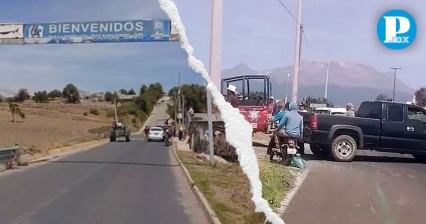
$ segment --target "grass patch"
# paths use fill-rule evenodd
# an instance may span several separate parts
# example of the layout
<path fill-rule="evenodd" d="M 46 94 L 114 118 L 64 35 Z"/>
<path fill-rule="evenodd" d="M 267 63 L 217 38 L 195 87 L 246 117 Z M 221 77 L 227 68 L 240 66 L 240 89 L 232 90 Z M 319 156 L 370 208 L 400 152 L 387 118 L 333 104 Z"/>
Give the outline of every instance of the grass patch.
<path fill-rule="evenodd" d="M 265 219 L 263 213 L 254 213 L 255 207 L 251 199 L 250 187 L 248 179 L 241 169 L 239 164 L 220 164 L 216 163 L 213 167 L 204 157 L 192 152 L 178 151 L 178 156 L 188 170 L 195 184 L 201 191 L 204 195 L 222 223 L 224 224 L 243 223 L 254 224 L 263 223 Z M 263 193 L 264 197 L 274 209 L 278 208 L 281 201 L 290 187 L 291 180 L 293 176 L 288 168 L 281 165 L 271 163 L 267 160 L 259 160 L 260 173 L 260 177 L 263 184 Z"/>

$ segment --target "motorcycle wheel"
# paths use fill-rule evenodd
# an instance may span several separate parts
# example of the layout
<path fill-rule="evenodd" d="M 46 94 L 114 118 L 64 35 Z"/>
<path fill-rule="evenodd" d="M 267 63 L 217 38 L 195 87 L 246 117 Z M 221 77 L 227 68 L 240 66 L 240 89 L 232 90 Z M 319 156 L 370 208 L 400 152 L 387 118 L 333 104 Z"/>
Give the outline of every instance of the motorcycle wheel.
<path fill-rule="evenodd" d="M 289 146 L 285 145 L 281 147 L 281 151 L 282 163 L 283 165 L 288 166 L 291 164 L 292 156 L 291 154 L 291 156 L 287 153 L 287 149 L 288 147 Z"/>
<path fill-rule="evenodd" d="M 272 150 L 269 156 L 270 161 L 272 161 L 274 156 L 275 152 Z"/>

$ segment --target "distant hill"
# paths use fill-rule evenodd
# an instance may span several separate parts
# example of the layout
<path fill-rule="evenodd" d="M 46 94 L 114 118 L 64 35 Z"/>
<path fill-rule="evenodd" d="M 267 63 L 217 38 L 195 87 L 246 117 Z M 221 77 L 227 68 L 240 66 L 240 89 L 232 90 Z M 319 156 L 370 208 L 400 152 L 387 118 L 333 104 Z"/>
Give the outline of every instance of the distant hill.
<path fill-rule="evenodd" d="M 334 62 L 330 62 L 329 74 L 328 97 L 335 105 L 344 106 L 347 102 L 351 102 L 355 105 L 359 105 L 362 101 L 369 100 L 374 100 L 380 94 L 385 94 L 392 98 L 393 84 L 393 73 L 383 73 L 378 71 L 371 66 L 354 62 Z M 299 99 L 308 96 L 319 97 L 323 97 L 325 90 L 326 68 L 326 62 L 316 61 L 302 61 L 299 79 Z M 293 75 L 293 69 L 291 65 L 283 68 L 278 68 L 261 71 L 257 71 L 242 63 L 230 69 L 226 69 L 222 71 L 222 78 L 242 75 L 247 74 L 267 74 L 268 70 L 272 83 L 272 90 L 274 97 L 283 99 L 286 94 L 287 74 L 290 74 L 288 89 L 288 93 L 289 99 L 291 94 Z M 396 86 L 396 101 L 406 102 L 412 100 L 415 90 L 401 81 L 397 79 Z M 251 90 L 264 90 L 261 81 L 252 81 L 250 84 Z M 237 88 L 241 91 L 242 87 L 238 83 Z"/>

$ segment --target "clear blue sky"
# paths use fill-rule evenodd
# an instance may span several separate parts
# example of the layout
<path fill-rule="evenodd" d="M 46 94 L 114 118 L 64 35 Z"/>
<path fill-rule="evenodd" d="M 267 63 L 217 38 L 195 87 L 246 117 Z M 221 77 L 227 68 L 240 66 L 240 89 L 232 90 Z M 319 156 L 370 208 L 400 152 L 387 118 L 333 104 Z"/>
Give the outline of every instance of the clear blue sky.
<path fill-rule="evenodd" d="M 26 87 L 32 91 L 37 90 L 60 88 L 71 81 L 83 90 L 90 91 L 114 90 L 122 88 L 139 88 L 141 84 L 159 81 L 167 88 L 177 84 L 178 80 L 178 72 L 182 72 L 182 82 L 193 82 L 202 83 L 202 79 L 188 68 L 185 54 L 178 43 L 125 43 L 121 44 L 39 45 L 11 46 L 0 46 L 0 86 L 16 89 Z M 423 73 L 424 55 L 426 47 L 422 30 L 426 6 L 426 2 L 417 1 L 409 4 L 393 0 L 376 1 L 304 0 L 302 20 L 306 35 L 304 39 L 302 58 L 310 60 L 325 60 L 329 51 L 332 60 L 341 61 L 356 61 L 371 65 L 380 71 L 387 72 L 392 65 L 404 68 L 399 73 L 402 81 L 415 88 L 421 85 L 426 85 L 426 77 Z M 295 21 L 284 9 L 277 0 L 233 0 L 224 2 L 222 68 L 228 68 L 243 62 L 255 69 L 260 70 L 286 66 L 293 63 L 295 28 Z M 79 0 L 58 1 L 50 0 L 27 0 L 13 1 L 1 0 L 0 21 L 5 23 L 12 22 L 22 22 L 27 23 L 135 19 L 166 18 L 155 0 L 93 0 L 89 1 Z M 404 51 L 390 51 L 382 46 L 376 36 L 376 21 L 382 13 L 392 8 L 408 9 L 415 17 L 418 28 L 418 33 L 414 44 Z M 211 0 L 175 0 L 191 42 L 195 49 L 195 56 L 200 58 L 208 67 Z M 296 11 L 296 0 L 282 0 L 294 15 Z"/>

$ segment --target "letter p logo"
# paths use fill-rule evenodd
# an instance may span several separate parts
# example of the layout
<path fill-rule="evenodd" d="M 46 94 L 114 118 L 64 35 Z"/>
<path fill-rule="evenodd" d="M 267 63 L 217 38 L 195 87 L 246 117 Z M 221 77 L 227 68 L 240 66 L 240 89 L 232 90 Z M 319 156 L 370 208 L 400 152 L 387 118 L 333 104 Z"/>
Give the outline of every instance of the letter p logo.
<path fill-rule="evenodd" d="M 377 26 L 377 33 L 378 37 L 382 44 L 389 48 L 394 49 L 402 49 L 407 47 L 414 41 L 416 34 L 416 25 L 415 21 L 411 15 L 406 12 L 402 10 L 392 10 L 385 13 L 379 20 Z"/>

